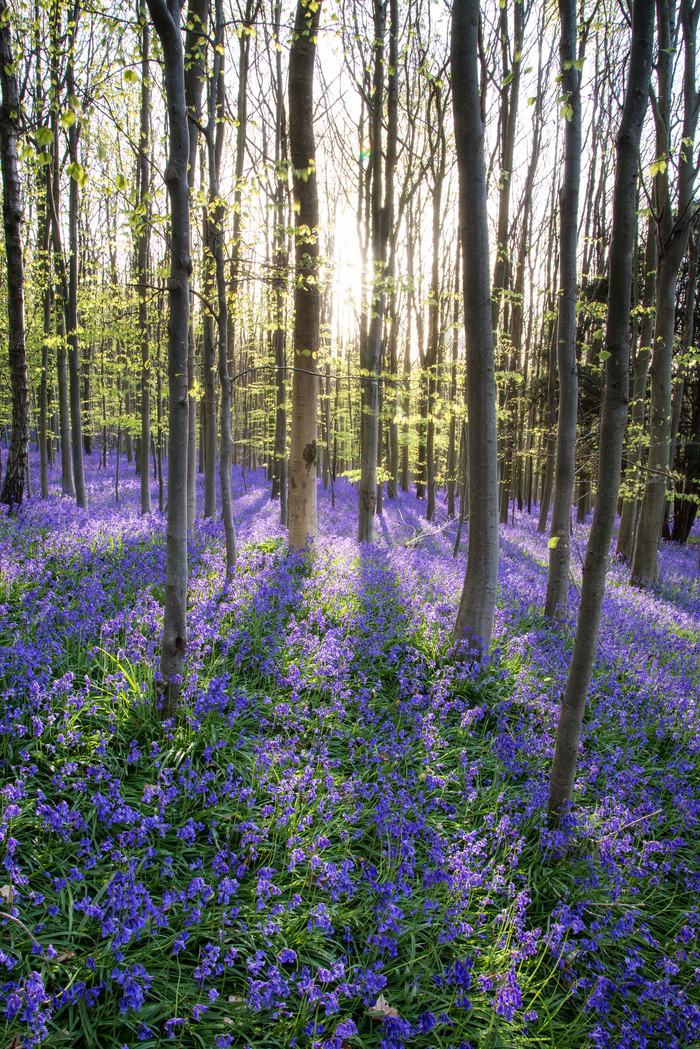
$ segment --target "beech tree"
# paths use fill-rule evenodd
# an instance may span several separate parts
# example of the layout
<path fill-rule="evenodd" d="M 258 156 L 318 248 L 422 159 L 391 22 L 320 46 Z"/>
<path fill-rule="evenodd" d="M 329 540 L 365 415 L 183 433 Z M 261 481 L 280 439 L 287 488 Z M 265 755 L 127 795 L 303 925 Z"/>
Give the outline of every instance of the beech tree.
<path fill-rule="evenodd" d="M 651 362 L 651 393 L 647 471 L 632 562 L 630 583 L 637 586 L 654 585 L 658 582 L 658 550 L 666 499 L 671 435 L 672 383 L 677 283 L 680 268 L 686 251 L 695 209 L 693 197 L 697 166 L 695 139 L 700 109 L 696 84 L 696 45 L 700 0 L 681 0 L 679 12 L 683 51 L 683 106 L 682 139 L 677 146 L 676 201 L 671 197 L 671 109 L 674 92 L 674 61 L 678 39 L 675 0 L 658 0 L 658 94 L 654 98 L 653 110 L 656 130 L 655 218 L 657 225 L 657 244 L 656 309 Z"/>
<path fill-rule="evenodd" d="M 24 297 L 24 268 L 23 257 L 21 188 L 17 159 L 17 144 L 20 109 L 20 97 L 10 31 L 10 10 L 5 0 L 0 0 L 0 86 L 3 94 L 0 103 L 0 165 L 2 169 L 3 193 L 3 218 L 7 264 L 8 351 L 12 390 L 12 437 L 0 499 L 13 512 L 22 502 L 25 484 L 29 433 L 29 406 L 25 341 Z"/>
<path fill-rule="evenodd" d="M 580 90 L 582 55 L 578 48 L 578 21 L 576 0 L 559 0 L 561 28 L 560 48 L 563 113 L 566 121 L 564 167 L 560 196 L 560 274 L 558 304 L 557 356 L 559 379 L 559 408 L 557 426 L 555 476 L 545 613 L 551 619 L 562 621 L 567 613 L 570 557 L 570 523 L 574 489 L 578 392 L 576 340 L 578 206 L 581 156 L 581 107 Z"/>
<path fill-rule="evenodd" d="M 164 622 L 161 648 L 160 677 L 156 689 L 156 700 L 161 719 L 173 718 L 177 709 L 184 671 L 187 634 L 186 608 L 188 577 L 187 533 L 188 350 L 190 277 L 191 272 L 189 194 L 187 175 L 189 152 L 189 138 L 179 0 L 146 0 L 153 24 L 161 42 L 164 66 L 170 152 L 164 174 L 171 206 L 168 341 L 169 405 L 169 459 Z"/>
<path fill-rule="evenodd" d="M 321 0 L 298 0 L 289 61 L 289 142 L 292 167 L 295 217 L 294 361 L 288 506 L 290 548 L 300 550 L 314 541 L 317 529 L 317 484 L 318 457 L 317 434 L 318 364 L 320 312 L 320 295 L 318 282 L 319 218 L 313 118 L 313 77 L 317 37 L 321 11 Z"/>
<path fill-rule="evenodd" d="M 634 0 L 630 61 L 620 129 L 617 138 L 612 234 L 610 249 L 608 309 L 605 348 L 607 355 L 605 389 L 600 432 L 596 504 L 584 566 L 579 616 L 574 647 L 558 724 L 548 804 L 549 821 L 557 827 L 572 799 L 581 728 L 598 639 L 610 545 L 615 524 L 620 477 L 622 449 L 628 411 L 630 320 L 632 269 L 636 232 L 636 206 L 640 140 L 648 99 L 653 41 L 654 0 Z"/>
<path fill-rule="evenodd" d="M 484 128 L 479 95 L 478 43 L 480 10 L 478 0 L 454 0 L 452 11 L 451 66 L 455 138 L 459 179 L 459 221 L 463 260 L 463 290 L 467 367 L 466 391 L 468 427 L 469 525 L 468 553 L 464 584 L 454 631 L 454 642 L 465 643 L 467 650 L 477 656 L 488 650 L 493 630 L 497 585 L 499 538 L 498 525 L 498 490 L 495 375 L 484 152 Z"/>

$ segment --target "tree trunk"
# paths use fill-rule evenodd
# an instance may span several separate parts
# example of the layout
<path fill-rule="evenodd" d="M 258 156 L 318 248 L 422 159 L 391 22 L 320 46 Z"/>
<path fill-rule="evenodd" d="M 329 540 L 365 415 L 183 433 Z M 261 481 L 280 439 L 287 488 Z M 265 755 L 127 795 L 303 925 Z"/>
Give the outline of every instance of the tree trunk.
<path fill-rule="evenodd" d="M 576 0 L 559 0 L 561 27 L 560 49 L 562 89 L 566 119 L 564 168 L 560 196 L 560 271 L 557 348 L 559 380 L 559 394 L 554 491 L 549 549 L 549 566 L 544 613 L 550 619 L 561 623 L 567 615 L 570 562 L 570 525 L 574 491 L 578 394 L 576 346 L 577 266 L 578 207 L 581 157 L 581 127 L 580 72 L 576 64 L 583 55 L 577 55 L 578 30 Z"/>
<path fill-rule="evenodd" d="M 495 369 L 494 360 L 484 153 L 484 128 L 479 99 L 478 48 L 479 0 L 454 0 L 452 11 L 451 63 L 456 150 L 459 175 L 459 219 L 463 253 L 463 288 L 467 365 L 469 516 L 470 525 L 465 580 L 454 631 L 454 642 L 464 642 L 469 653 L 478 658 L 488 651 L 493 629 L 497 587 L 499 539 Z"/>
<path fill-rule="evenodd" d="M 625 487 L 629 490 L 623 504 L 616 551 L 616 555 L 621 561 L 630 562 L 633 553 L 638 511 L 638 485 L 643 452 L 642 437 L 644 426 L 647 379 L 651 357 L 651 349 L 653 329 L 653 312 L 656 283 L 656 226 L 653 216 L 649 216 L 645 256 L 644 290 L 642 300 L 642 316 L 639 334 L 639 344 L 632 369 L 633 383 L 631 406 L 631 446 L 628 453 L 627 471 L 625 477 Z"/>
<path fill-rule="evenodd" d="M 321 10 L 321 0 L 313 6 L 306 0 L 298 0 L 289 64 L 289 138 L 295 206 L 295 246 L 296 280 L 294 298 L 295 319 L 294 332 L 294 369 L 292 389 L 292 417 L 289 474 L 289 540 L 291 549 L 303 550 L 315 541 L 317 528 L 317 482 L 318 453 L 317 440 L 318 359 L 320 318 L 320 294 L 317 280 L 319 249 L 318 226 L 319 222 L 313 117 L 313 76 L 317 35 Z"/>
<path fill-rule="evenodd" d="M 208 134 L 209 164 L 209 194 L 212 219 L 210 244 L 215 263 L 217 298 L 217 321 L 219 358 L 218 363 L 221 388 L 221 439 L 220 472 L 221 497 L 226 549 L 226 583 L 232 579 L 237 559 L 236 538 L 233 510 L 231 467 L 232 440 L 231 427 L 231 391 L 232 385 L 228 353 L 228 308 L 224 246 L 225 205 L 220 195 L 219 181 L 224 140 L 226 103 L 224 65 L 225 45 L 222 0 L 216 0 L 215 14 L 214 68 L 210 89 L 210 99 L 216 100 L 210 111 Z M 215 441 L 210 443 L 206 458 L 215 453 Z M 208 421 L 216 436 L 216 421 L 215 416 Z"/>
<path fill-rule="evenodd" d="M 187 22 L 185 40 L 185 96 L 189 121 L 189 150 L 187 176 L 190 195 L 194 187 L 197 159 L 199 129 L 202 118 L 202 93 L 206 75 L 206 60 L 209 5 L 208 0 L 189 0 L 187 8 Z M 188 377 L 188 429 L 187 452 L 187 526 L 190 531 L 195 530 L 197 506 L 196 490 L 197 426 L 197 399 L 194 393 L 196 382 L 196 352 L 194 334 L 194 301 L 190 287 L 190 298 L 187 369 Z M 169 6 L 173 0 L 167 0 Z"/>
<path fill-rule="evenodd" d="M 372 303 L 364 369 L 368 374 L 363 377 L 363 397 L 359 505 L 358 540 L 372 543 L 374 539 L 374 526 L 379 425 L 379 390 L 382 337 L 386 292 L 386 267 L 389 233 L 393 223 L 393 191 L 396 150 L 396 123 L 390 124 L 387 135 L 385 164 L 382 172 L 382 134 L 384 103 L 384 76 L 385 72 L 384 45 L 387 0 L 373 0 L 374 30 L 374 55 L 373 88 L 371 99 L 371 209 L 373 280 Z M 395 40 L 398 35 L 398 0 L 390 0 L 390 55 L 396 55 Z M 393 92 L 392 81 L 397 75 L 396 62 L 392 65 L 390 60 L 388 71 L 390 100 Z"/>
<path fill-rule="evenodd" d="M 21 230 L 22 217 L 21 188 L 17 160 L 17 136 L 20 113 L 20 100 L 11 41 L 9 11 L 5 0 L 0 0 L 0 79 L 2 98 L 0 104 L 0 161 L 3 185 L 3 216 L 7 265 L 8 352 L 12 391 L 12 435 L 0 500 L 13 513 L 22 503 L 28 459 L 29 423 L 29 402 L 25 345 L 23 248 Z"/>
<path fill-rule="evenodd" d="M 601 422 L 596 505 L 584 564 L 580 610 L 573 653 L 558 725 L 548 805 L 549 821 L 557 827 L 572 799 L 581 728 L 598 640 L 610 545 L 614 529 L 619 488 L 622 448 L 627 417 L 632 264 L 636 232 L 636 195 L 639 161 L 639 145 L 648 99 L 653 40 L 654 0 L 634 0 L 632 40 L 627 87 L 618 137 L 609 269 L 608 319 L 606 337 L 606 380 Z"/>
<path fill-rule="evenodd" d="M 185 92 L 184 59 L 180 27 L 180 0 L 146 0 L 152 20 L 161 42 L 164 65 L 170 151 L 165 176 L 171 209 L 170 250 L 168 360 L 170 416 L 165 601 L 159 678 L 156 688 L 156 703 L 162 720 L 175 717 L 184 673 L 187 638 L 186 614 L 188 574 L 187 536 L 187 466 L 188 410 L 187 367 L 189 316 L 189 285 L 191 270 L 189 197 L 187 170 L 189 155 L 189 134 Z"/>
<path fill-rule="evenodd" d="M 150 243 L 150 83 L 149 56 L 150 32 L 143 0 L 139 1 L 139 19 L 141 31 L 141 99 L 139 151 L 137 161 L 138 194 L 140 211 L 136 236 L 137 247 L 138 318 L 142 362 L 141 383 L 141 446 L 145 461 L 142 465 L 140 490 L 142 515 L 151 513 L 151 495 L 148 465 L 148 452 L 151 440 L 150 356 L 147 296 L 148 267 Z"/>
<path fill-rule="evenodd" d="M 68 349 L 67 354 L 68 362 L 73 472 L 77 503 L 82 509 L 87 510 L 87 497 L 84 472 L 80 362 L 78 331 L 78 227 L 80 167 L 78 157 L 79 127 L 77 117 L 68 128 L 68 136 L 71 178 L 69 188 L 69 246 L 68 293 L 65 302 Z M 70 98 L 75 96 L 73 64 L 80 0 L 76 0 L 72 14 L 69 32 L 69 54 L 66 72 L 66 87 Z M 59 228 L 56 222 L 55 231 Z"/>
<path fill-rule="evenodd" d="M 692 148 L 686 144 L 694 141 L 698 119 L 698 96 L 695 85 L 695 48 L 700 5 L 681 0 L 680 9 L 685 58 L 683 84 L 684 113 L 681 145 L 679 149 L 676 208 L 672 207 L 668 165 L 656 174 L 655 195 L 659 210 L 658 230 L 659 248 L 656 294 L 656 313 L 651 364 L 651 399 L 647 477 L 641 507 L 631 571 L 630 584 L 637 586 L 655 585 L 658 581 L 658 547 L 666 500 L 671 429 L 672 377 L 676 292 L 678 273 L 687 246 L 693 212 L 693 196 L 696 171 Z M 658 0 L 659 46 L 658 74 L 659 80 L 658 100 L 655 107 L 657 157 L 668 157 L 671 145 L 669 135 L 671 106 L 673 91 L 675 46 L 671 28 L 674 23 L 674 0 Z"/>
<path fill-rule="evenodd" d="M 275 220 L 273 240 L 273 330 L 272 337 L 275 365 L 275 418 L 273 484 L 273 497 L 280 496 L 280 524 L 287 528 L 287 423 L 286 400 L 286 343 L 285 300 L 289 259 L 289 242 L 286 229 L 286 215 L 289 195 L 286 169 L 281 167 L 287 163 L 287 139 L 281 49 L 279 42 L 281 14 L 281 0 L 276 0 L 274 9 L 276 118 L 275 131 L 275 166 L 277 174 L 275 197 Z"/>

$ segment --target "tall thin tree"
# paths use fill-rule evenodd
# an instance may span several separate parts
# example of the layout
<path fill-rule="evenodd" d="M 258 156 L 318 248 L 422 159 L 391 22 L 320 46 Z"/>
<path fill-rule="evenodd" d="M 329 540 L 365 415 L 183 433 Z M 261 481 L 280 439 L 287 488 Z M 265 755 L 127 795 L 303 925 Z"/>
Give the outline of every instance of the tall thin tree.
<path fill-rule="evenodd" d="M 302 549 L 315 539 L 317 527 L 317 486 L 318 448 L 317 444 L 318 380 L 317 362 L 320 337 L 320 295 L 318 283 L 319 219 L 313 115 L 313 75 L 322 0 L 298 0 L 289 63 L 289 139 L 295 207 L 295 245 L 296 279 L 294 297 L 294 370 L 292 388 L 292 414 L 289 474 L 289 539 L 291 548 Z"/>
<path fill-rule="evenodd" d="M 631 281 L 636 229 L 636 206 L 640 138 L 648 101 L 653 40 L 654 0 L 634 0 L 631 51 L 622 118 L 616 144 L 616 166 L 609 268 L 608 312 L 605 349 L 607 353 L 605 391 L 601 420 L 596 503 L 583 572 L 581 603 L 574 647 L 558 724 L 548 806 L 550 822 L 557 827 L 572 798 L 581 728 L 597 645 L 611 540 L 615 523 L 620 480 L 622 448 L 627 418 L 629 390 Z"/>
<path fill-rule="evenodd" d="M 10 10 L 5 0 L 0 0 L 0 82 L 2 93 L 0 104 L 0 161 L 3 185 L 3 217 L 7 266 L 8 349 L 12 388 L 12 436 L 0 501 L 13 511 L 21 504 L 24 492 L 29 434 L 29 408 L 25 340 L 21 186 L 18 169 L 17 148 L 20 102 L 18 82 L 12 47 L 10 24 Z"/>
<path fill-rule="evenodd" d="M 480 9 L 478 0 L 454 0 L 452 12 L 451 63 L 455 137 L 459 178 L 459 220 L 463 259 L 463 289 L 467 368 L 466 394 L 468 418 L 469 527 L 468 552 L 464 584 L 454 631 L 454 641 L 464 644 L 473 655 L 478 656 L 488 649 L 493 631 L 497 586 L 499 539 L 495 369 L 491 299 L 484 149 L 484 125 L 480 106 L 478 51 Z"/>
<path fill-rule="evenodd" d="M 171 208 L 168 343 L 169 402 L 170 431 L 169 436 L 168 505 L 166 552 L 166 588 L 159 678 L 156 701 L 162 720 L 172 718 L 176 712 L 183 679 L 187 641 L 186 610 L 188 575 L 187 534 L 187 466 L 188 410 L 187 367 L 189 316 L 189 288 L 191 271 L 189 194 L 187 177 L 189 138 L 179 0 L 147 0 L 150 15 L 162 45 L 168 118 L 169 154 L 165 177 Z"/>

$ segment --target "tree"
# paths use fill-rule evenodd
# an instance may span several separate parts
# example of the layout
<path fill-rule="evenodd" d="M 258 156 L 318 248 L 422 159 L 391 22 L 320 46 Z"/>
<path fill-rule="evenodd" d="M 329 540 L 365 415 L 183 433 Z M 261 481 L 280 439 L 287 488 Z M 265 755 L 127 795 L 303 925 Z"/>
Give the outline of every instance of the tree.
<path fill-rule="evenodd" d="M 596 504 L 584 566 L 579 617 L 574 648 L 559 718 L 548 805 L 550 822 L 557 827 L 572 798 L 581 728 L 597 645 L 610 547 L 615 522 L 620 479 L 622 448 L 627 418 L 629 390 L 631 284 L 633 256 L 636 234 L 636 206 L 640 140 L 648 99 L 653 39 L 654 0 L 634 0 L 631 51 L 622 119 L 617 139 L 612 234 L 610 249 L 608 311 L 605 350 L 607 354 L 605 391 L 601 420 Z"/>
<path fill-rule="evenodd" d="M 684 52 L 682 141 L 678 147 L 676 201 L 672 202 L 670 177 L 671 125 L 671 106 L 674 90 L 674 59 L 677 41 L 675 18 L 675 0 L 658 0 L 658 98 L 654 97 L 653 110 L 656 129 L 655 194 L 658 252 L 656 287 L 656 310 L 651 365 L 651 394 L 647 472 L 632 563 L 630 583 L 637 586 L 655 585 L 658 580 L 658 545 L 661 534 L 667 489 L 672 406 L 672 377 L 677 283 L 679 270 L 686 251 L 694 212 L 693 196 L 697 165 L 693 152 L 699 113 L 698 94 L 696 87 L 696 43 L 700 1 L 680 0 L 680 17 Z"/>
<path fill-rule="evenodd" d="M 138 301 L 138 322 L 141 346 L 142 365 L 141 380 L 141 449 L 142 457 L 140 481 L 141 493 L 141 514 L 151 513 L 150 473 L 148 466 L 149 451 L 151 442 L 151 407 L 150 386 L 151 382 L 147 290 L 151 216 L 150 211 L 150 81 L 149 58 L 150 30 L 145 14 L 144 0 L 139 0 L 138 11 L 141 35 L 141 98 L 139 148 L 137 162 L 137 182 L 138 200 L 136 226 Z"/>
<path fill-rule="evenodd" d="M 313 115 L 313 76 L 317 36 L 321 10 L 321 0 L 298 0 L 289 63 L 289 140 L 293 177 L 295 221 L 294 361 L 288 509 L 290 548 L 301 550 L 315 539 L 317 528 L 317 478 L 318 456 L 317 436 L 318 356 L 320 333 L 320 295 L 318 281 L 319 237 L 318 232 L 319 220 Z"/>
<path fill-rule="evenodd" d="M 7 263 L 8 351 L 12 388 L 12 437 L 0 501 L 14 511 L 22 503 L 25 481 L 29 433 L 29 405 L 25 343 L 24 302 L 24 283 L 21 188 L 17 159 L 17 144 L 20 103 L 19 89 L 12 48 L 10 28 L 10 11 L 5 0 L 0 0 L 0 83 L 2 91 L 0 106 L 0 161 L 3 184 L 3 217 Z"/>
<path fill-rule="evenodd" d="M 228 356 L 228 308 L 224 248 L 224 229 L 225 205 L 221 195 L 219 182 L 224 141 L 226 100 L 224 66 L 224 23 L 222 0 L 215 0 L 214 51 L 213 68 L 209 86 L 209 121 L 206 134 L 208 153 L 209 181 L 209 207 L 212 213 L 208 223 L 208 239 L 215 266 L 217 301 L 218 364 L 221 387 L 221 439 L 220 472 L 221 496 L 226 548 L 226 580 L 230 582 L 236 563 L 236 537 L 234 521 L 231 470 L 232 445 L 231 422 L 231 392 L 232 384 Z M 210 423 L 214 430 L 214 440 L 210 442 L 210 455 L 215 447 L 216 422 L 214 417 Z"/>
<path fill-rule="evenodd" d="M 459 177 L 459 219 L 463 258 L 463 289 L 467 368 L 466 395 L 468 420 L 469 533 L 465 579 L 454 631 L 454 642 L 465 642 L 468 651 L 478 657 L 488 649 L 493 629 L 497 586 L 499 535 L 495 373 L 489 261 L 489 249 L 484 152 L 484 127 L 480 105 L 478 64 L 479 0 L 454 0 L 452 12 L 451 61 L 455 139 Z"/>
<path fill-rule="evenodd" d="M 171 209 L 168 345 L 169 399 L 169 461 L 164 622 L 161 648 L 160 669 L 156 700 L 160 715 L 164 721 L 175 715 L 181 689 L 187 641 L 186 609 L 188 574 L 187 541 L 188 342 L 189 322 L 189 289 L 191 270 L 189 194 L 187 176 L 189 153 L 189 138 L 179 0 L 147 0 L 150 15 L 162 45 L 166 94 L 170 151 L 165 176 Z"/>
<path fill-rule="evenodd" d="M 374 520 L 377 498 L 376 483 L 379 427 L 379 382 L 386 289 L 386 267 L 390 228 L 393 222 L 393 182 L 396 151 L 396 103 L 395 88 L 389 87 L 391 120 L 386 145 L 386 159 L 383 165 L 383 129 L 385 61 L 384 56 L 387 0 L 373 0 L 374 32 L 374 63 L 371 102 L 371 223 L 373 278 L 371 314 L 366 343 L 365 359 L 362 363 L 363 381 L 361 440 L 361 475 L 360 479 L 358 541 L 374 542 Z M 396 55 L 396 41 L 398 33 L 398 0 L 391 0 L 391 22 L 392 54 Z M 390 81 L 397 76 L 395 62 L 387 70 Z"/>
<path fill-rule="evenodd" d="M 561 27 L 560 49 L 563 111 L 566 120 L 564 169 L 560 195 L 560 274 L 557 347 L 559 387 L 555 476 L 545 613 L 550 618 L 560 623 L 567 615 L 570 555 L 570 521 L 574 490 L 578 389 L 576 345 L 577 256 L 578 207 L 581 158 L 581 108 L 580 89 L 582 52 L 577 54 L 578 37 L 577 0 L 559 0 Z"/>

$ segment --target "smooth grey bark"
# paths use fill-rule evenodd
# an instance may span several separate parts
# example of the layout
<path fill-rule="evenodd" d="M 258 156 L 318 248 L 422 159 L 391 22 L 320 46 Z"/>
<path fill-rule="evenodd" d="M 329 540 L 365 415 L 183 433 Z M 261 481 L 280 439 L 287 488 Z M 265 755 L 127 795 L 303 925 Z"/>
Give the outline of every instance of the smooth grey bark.
<path fill-rule="evenodd" d="M 149 66 L 150 30 L 146 15 L 144 2 L 139 0 L 139 17 L 141 37 L 141 99 L 139 149 L 137 161 L 137 173 L 139 208 L 138 226 L 136 231 L 137 253 L 138 321 L 142 363 L 141 378 L 141 447 L 144 451 L 144 460 L 142 464 L 140 490 L 142 515 L 149 514 L 151 510 L 151 496 L 149 472 L 147 459 L 151 440 L 151 419 L 149 321 L 146 289 L 148 278 L 150 243 L 150 74 Z"/>
<path fill-rule="evenodd" d="M 207 141 L 209 156 L 209 194 L 212 219 L 209 232 L 211 249 L 215 264 L 217 303 L 218 363 L 221 392 L 221 433 L 220 476 L 222 515 L 224 526 L 226 554 L 225 570 L 227 583 L 232 579 L 237 559 L 236 536 L 234 520 L 231 470 L 232 448 L 231 416 L 232 398 L 232 384 L 228 354 L 228 306 L 224 246 L 225 204 L 221 197 L 219 183 L 224 142 L 226 102 L 224 60 L 225 51 L 223 1 L 216 0 L 213 74 L 210 83 L 210 117 Z M 216 417 L 210 423 L 216 436 Z"/>
<path fill-rule="evenodd" d="M 616 145 L 616 166 L 609 268 L 608 312 L 605 348 L 607 353 L 605 390 L 601 421 L 596 502 L 583 573 L 580 610 L 574 647 L 558 724 L 548 803 L 549 821 L 554 826 L 558 826 L 572 799 L 582 721 L 596 653 L 611 541 L 615 523 L 620 479 L 622 450 L 628 410 L 631 283 L 636 229 L 636 195 L 639 161 L 639 145 L 648 99 L 653 40 L 654 0 L 634 0 L 631 52 L 622 118 Z"/>
<path fill-rule="evenodd" d="M 456 409 L 457 391 L 457 368 L 459 345 L 459 295 L 461 247 L 458 237 L 455 264 L 454 302 L 453 306 L 451 352 L 449 396 L 449 424 L 447 466 L 447 518 L 455 518 L 455 496 L 457 485 Z M 464 503 L 464 491 L 460 502 L 462 510 Z"/>
<path fill-rule="evenodd" d="M 41 280 L 43 287 L 42 295 L 43 335 L 41 351 L 41 372 L 39 386 L 39 418 L 38 422 L 40 439 L 40 483 L 41 497 L 46 500 L 49 494 L 48 481 L 48 464 L 53 448 L 53 442 L 49 435 L 48 412 L 48 388 L 49 346 L 52 330 L 52 291 L 50 283 L 50 226 L 46 193 L 46 186 L 50 187 L 50 174 L 48 166 L 44 169 L 45 174 L 39 177 L 37 189 L 39 216 L 39 228 L 37 240 L 39 253 Z"/>
<path fill-rule="evenodd" d="M 677 197 L 674 208 L 670 192 L 669 165 L 657 173 L 655 183 L 655 200 L 658 210 L 658 242 L 659 248 L 656 291 L 656 312 L 650 373 L 651 393 L 647 471 L 632 562 L 630 584 L 641 587 L 658 583 L 658 548 L 666 500 L 672 405 L 672 376 L 677 278 L 687 246 L 694 210 L 694 187 L 697 169 L 693 152 L 699 113 L 698 94 L 696 87 L 696 42 L 700 3 L 681 0 L 680 13 L 684 49 L 682 143 L 678 151 L 677 172 Z M 658 0 L 659 57 L 657 62 L 659 83 L 658 99 L 654 106 L 657 157 L 668 157 L 670 150 L 670 122 L 673 91 L 676 41 L 674 31 L 675 0 Z"/>
<path fill-rule="evenodd" d="M 516 0 L 513 4 L 513 27 L 512 68 L 509 68 L 511 53 L 509 42 L 508 9 L 505 2 L 500 3 L 499 18 L 499 35 L 501 47 L 502 79 L 499 120 L 500 126 L 500 172 L 496 256 L 494 263 L 492 294 L 492 324 L 494 333 L 498 332 L 501 307 L 508 280 L 510 265 L 509 228 L 510 224 L 510 202 L 521 71 L 521 59 L 523 47 L 524 7 L 522 0 Z"/>
<path fill-rule="evenodd" d="M 440 255 L 442 212 L 442 196 L 446 170 L 447 149 L 445 120 L 448 98 L 443 90 L 441 70 L 435 78 L 431 77 L 428 110 L 429 140 L 429 165 L 432 176 L 431 196 L 432 200 L 432 258 L 428 313 L 428 338 L 424 365 L 427 369 L 426 477 L 427 500 L 426 517 L 431 522 L 435 514 L 436 487 L 435 470 L 435 417 L 441 344 L 440 315 Z"/>
<path fill-rule="evenodd" d="M 281 0 L 276 0 L 274 8 L 275 72 L 275 160 L 276 180 L 274 208 L 273 261 L 273 325 L 272 338 L 275 366 L 275 417 L 272 498 L 280 498 L 280 524 L 287 528 L 287 422 L 286 399 L 286 341 L 285 302 L 288 278 L 289 254 L 289 240 L 286 228 L 286 214 L 288 206 L 287 147 L 286 115 L 284 101 L 281 48 L 279 42 L 281 15 Z"/>
<path fill-rule="evenodd" d="M 11 40 L 9 12 L 6 0 L 0 0 L 0 82 L 2 93 L 0 104 L 0 165 L 2 169 L 3 195 L 3 219 L 7 268 L 8 355 L 10 368 L 12 395 L 12 434 L 0 500 L 13 513 L 22 504 L 28 461 L 29 424 L 29 400 L 25 343 L 21 184 L 18 171 L 17 145 L 20 110 L 20 98 Z"/>
<path fill-rule="evenodd" d="M 208 0 L 188 0 L 185 42 L 185 96 L 189 121 L 189 150 L 187 175 L 189 192 L 194 189 L 199 133 L 202 117 L 202 96 L 206 75 L 206 60 L 209 7 Z M 190 289 L 190 305 L 188 343 L 188 432 L 187 455 L 187 518 L 189 531 L 195 530 L 197 509 L 196 494 L 197 410 L 197 399 L 194 393 L 196 382 L 196 351 L 194 335 L 194 300 Z"/>
<path fill-rule="evenodd" d="M 389 234 L 393 221 L 393 193 L 396 150 L 396 122 L 389 125 L 386 142 L 386 158 L 383 165 L 382 133 L 383 125 L 385 60 L 384 56 L 387 0 L 373 0 L 374 32 L 374 63 L 371 102 L 371 224 L 373 281 L 372 302 L 364 365 L 361 432 L 358 541 L 372 543 L 374 539 L 374 521 L 377 498 L 377 460 L 379 433 L 379 389 L 383 328 L 386 294 L 386 269 Z M 391 0 L 390 17 L 390 36 L 398 37 L 398 0 Z M 388 65 L 388 81 L 396 77 L 396 66 Z"/>
<path fill-rule="evenodd" d="M 454 0 L 452 11 L 451 63 L 455 137 L 459 178 L 459 221 L 463 255 L 463 288 L 467 367 L 467 383 L 469 506 L 469 537 L 465 579 L 454 631 L 455 642 L 464 644 L 468 653 L 477 657 L 487 652 L 492 635 L 497 591 L 499 537 L 498 524 L 498 489 L 495 374 L 484 153 L 484 126 L 480 107 L 478 57 L 479 0 Z"/>
<path fill-rule="evenodd" d="M 319 220 L 313 115 L 313 76 L 321 2 L 312 5 L 308 0 L 298 0 L 289 61 L 289 143 L 293 174 L 293 189 L 295 205 L 295 256 L 296 276 L 294 298 L 294 369 L 292 387 L 292 411 L 288 502 L 290 547 L 297 550 L 308 549 L 315 539 L 317 528 L 317 489 L 318 447 L 317 443 L 318 379 L 317 363 L 320 337 L 320 293 L 318 283 L 319 238 L 318 231 Z"/>
<path fill-rule="evenodd" d="M 216 225 L 213 212 L 217 205 L 218 191 L 216 197 L 212 197 L 212 177 L 211 166 L 214 150 L 211 143 L 216 129 L 216 88 L 210 77 L 208 96 L 208 120 L 205 135 L 208 156 L 209 176 L 209 189 L 208 198 L 202 209 L 203 280 L 204 304 L 202 324 L 202 363 L 204 398 L 201 404 L 200 435 L 200 472 L 204 471 L 204 518 L 214 518 L 217 505 L 216 489 L 217 445 L 216 380 L 217 368 L 215 358 L 215 324 L 218 311 L 213 302 L 216 277 L 216 265 L 214 257 L 214 243 L 216 235 Z M 218 188 L 218 173 L 214 174 L 214 183 Z M 202 170 L 202 184 L 204 181 L 204 171 Z M 203 169 L 204 163 L 202 154 L 201 165 Z"/>
<path fill-rule="evenodd" d="M 174 717 L 177 710 L 184 672 L 187 641 L 187 587 L 188 583 L 187 514 L 188 377 L 189 287 L 191 273 L 189 193 L 187 175 L 189 152 L 189 133 L 185 89 L 184 58 L 180 27 L 180 5 L 178 0 L 147 0 L 150 15 L 162 45 L 170 148 L 165 175 L 171 210 L 168 342 L 169 404 L 169 459 L 164 622 L 160 658 L 160 677 L 156 686 L 156 704 L 162 721 Z"/>
<path fill-rule="evenodd" d="M 579 189 L 581 160 L 581 126 L 580 71 L 576 68 L 578 35 L 577 0 L 559 0 L 561 31 L 560 41 L 561 83 L 566 118 L 564 166 L 560 195 L 560 278 L 559 283 L 557 356 L 559 387 L 555 471 L 549 549 L 549 565 L 544 613 L 550 619 L 560 623 L 567 615 L 570 562 L 570 524 L 574 490 L 578 393 L 578 374 L 576 354 L 577 258 Z"/>
<path fill-rule="evenodd" d="M 645 413 L 647 380 L 650 363 L 654 320 L 653 316 L 656 284 L 656 225 L 654 217 L 650 216 L 648 222 L 644 272 L 644 287 L 642 297 L 642 314 L 637 351 L 632 368 L 632 396 L 630 407 L 632 439 L 628 454 L 628 467 L 625 478 L 625 486 L 630 489 L 623 503 L 616 550 L 616 555 L 621 561 L 630 562 L 633 554 L 639 504 L 638 488 L 643 454 L 643 436 Z"/>
<path fill-rule="evenodd" d="M 87 510 L 87 496 L 84 469 L 82 423 L 81 374 L 78 329 L 78 255 L 79 165 L 78 154 L 79 126 L 77 117 L 68 128 L 69 157 L 73 171 L 69 187 L 69 255 L 67 297 L 65 301 L 65 314 L 67 334 L 67 349 L 73 471 L 77 503 L 82 509 Z M 66 69 L 66 86 L 69 98 L 75 97 L 74 68 L 74 53 L 80 7 L 80 1 L 76 0 L 70 19 L 69 32 L 68 59 Z M 55 229 L 59 228 L 56 222 Z"/>

